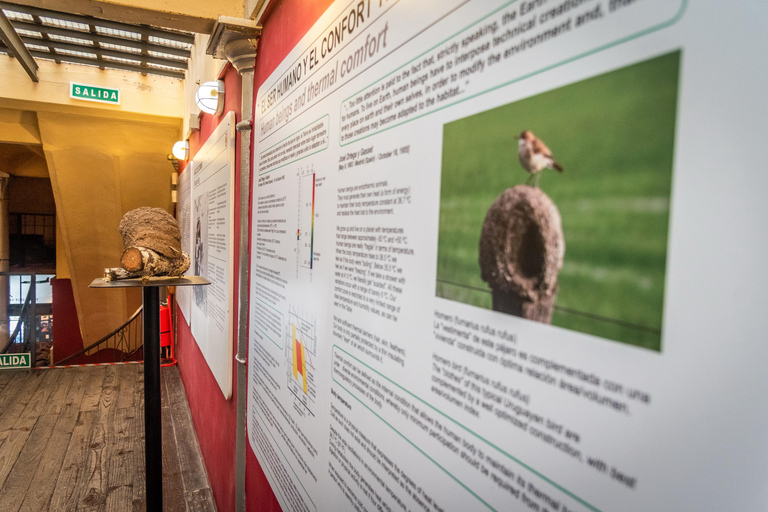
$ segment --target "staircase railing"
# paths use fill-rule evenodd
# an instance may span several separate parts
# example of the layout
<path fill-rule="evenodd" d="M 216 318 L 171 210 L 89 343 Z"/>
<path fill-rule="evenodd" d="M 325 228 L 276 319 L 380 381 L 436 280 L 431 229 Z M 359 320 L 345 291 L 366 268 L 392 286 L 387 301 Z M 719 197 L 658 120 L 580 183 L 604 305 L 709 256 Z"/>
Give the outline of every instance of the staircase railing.
<path fill-rule="evenodd" d="M 33 301 L 36 296 L 36 289 L 34 285 L 35 280 L 33 275 L 28 292 L 19 314 L 19 319 L 14 330 L 10 336 L 7 343 L 0 353 L 7 354 L 14 344 L 23 344 L 21 351 L 31 352 L 31 346 L 36 334 L 36 321 Z M 23 339 L 16 339 L 20 337 L 21 335 Z"/>
<path fill-rule="evenodd" d="M 56 362 L 53 366 L 58 366 L 66 363 L 79 356 L 91 356 L 101 351 L 108 349 L 113 349 L 121 353 L 120 360 L 124 361 L 136 353 L 143 345 L 143 334 L 141 317 L 142 307 L 140 306 L 132 316 L 122 325 L 113 331 L 87 347 Z"/>

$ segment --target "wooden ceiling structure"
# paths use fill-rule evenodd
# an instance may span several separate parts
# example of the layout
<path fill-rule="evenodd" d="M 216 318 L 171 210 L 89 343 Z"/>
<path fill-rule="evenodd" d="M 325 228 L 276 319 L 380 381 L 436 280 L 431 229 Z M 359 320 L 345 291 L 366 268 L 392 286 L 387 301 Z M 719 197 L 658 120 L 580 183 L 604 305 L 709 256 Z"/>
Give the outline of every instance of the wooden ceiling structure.
<path fill-rule="evenodd" d="M 118 22 L 93 17 L 54 11 L 31 6 L 0 2 L 0 52 L 7 53 L 18 59 L 32 79 L 36 81 L 36 66 L 34 58 L 92 66 L 102 69 L 116 69 L 183 79 L 187 68 L 194 37 L 193 33 Z"/>

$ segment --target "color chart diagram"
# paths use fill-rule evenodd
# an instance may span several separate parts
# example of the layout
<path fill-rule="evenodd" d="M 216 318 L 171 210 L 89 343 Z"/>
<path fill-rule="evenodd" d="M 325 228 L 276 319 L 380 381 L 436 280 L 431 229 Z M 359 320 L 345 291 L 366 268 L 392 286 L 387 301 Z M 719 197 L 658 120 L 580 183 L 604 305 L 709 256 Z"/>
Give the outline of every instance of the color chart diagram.
<path fill-rule="evenodd" d="M 299 170 L 299 203 L 297 237 L 297 242 L 298 246 L 297 251 L 298 266 L 309 269 L 313 269 L 314 247 L 314 229 L 315 207 L 315 173 L 310 170 Z"/>
<path fill-rule="evenodd" d="M 315 367 L 314 362 L 317 352 L 316 326 L 314 320 L 301 315 L 291 307 L 287 321 L 285 352 L 287 363 L 287 387 L 294 398 L 294 409 L 303 416 L 315 416 L 313 409 L 316 396 L 316 388 L 314 380 Z"/>

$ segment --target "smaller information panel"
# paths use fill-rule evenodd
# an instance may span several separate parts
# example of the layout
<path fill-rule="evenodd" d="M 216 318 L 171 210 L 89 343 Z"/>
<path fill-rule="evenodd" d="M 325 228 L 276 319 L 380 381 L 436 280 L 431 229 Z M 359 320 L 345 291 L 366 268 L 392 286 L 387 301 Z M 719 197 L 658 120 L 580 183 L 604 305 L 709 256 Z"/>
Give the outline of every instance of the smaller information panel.
<path fill-rule="evenodd" d="M 189 244 L 192 274 L 204 277 L 212 283 L 210 287 L 196 287 L 192 290 L 190 300 L 190 324 L 192 333 L 224 395 L 228 398 L 232 395 L 232 344 L 233 336 L 232 313 L 232 289 L 233 257 L 231 243 L 234 235 L 232 221 L 234 217 L 232 195 L 235 156 L 234 135 L 234 113 L 230 112 L 223 119 L 191 163 L 187 172 L 192 183 L 187 194 L 190 229 Z"/>
<path fill-rule="evenodd" d="M 192 180 L 190 178 L 191 172 L 183 172 L 179 177 L 178 185 L 177 219 L 181 233 L 181 241 L 182 251 L 191 256 L 192 255 L 191 240 L 191 184 Z M 192 290 L 185 287 L 181 287 L 176 290 L 176 300 L 183 315 L 188 324 L 190 324 L 190 313 Z"/>

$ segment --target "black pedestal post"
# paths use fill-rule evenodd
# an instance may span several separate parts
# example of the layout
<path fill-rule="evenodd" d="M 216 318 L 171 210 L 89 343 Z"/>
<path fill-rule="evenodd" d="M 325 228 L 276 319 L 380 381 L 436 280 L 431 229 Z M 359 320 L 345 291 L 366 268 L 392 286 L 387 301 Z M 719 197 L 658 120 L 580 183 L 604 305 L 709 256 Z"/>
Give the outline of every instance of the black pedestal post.
<path fill-rule="evenodd" d="M 160 316 L 159 308 L 160 304 L 158 287 L 143 287 L 143 294 L 144 371 L 145 444 L 146 502 L 147 512 L 162 511 L 162 433 L 161 410 L 160 365 Z"/>
<path fill-rule="evenodd" d="M 145 451 L 146 495 L 146 510 L 150 512 L 161 512 L 163 507 L 162 492 L 162 423 L 161 419 L 160 346 L 160 287 L 169 286 L 184 286 L 209 285 L 210 281 L 200 276 L 190 276 L 186 277 L 153 277 L 143 280 L 138 278 L 108 281 L 97 277 L 88 287 L 93 288 L 142 288 L 143 296 L 144 375 Z"/>

